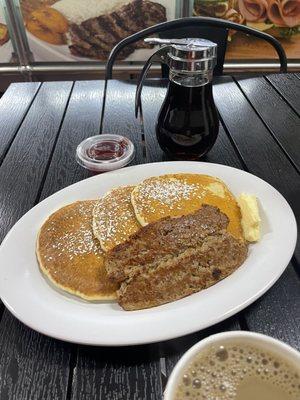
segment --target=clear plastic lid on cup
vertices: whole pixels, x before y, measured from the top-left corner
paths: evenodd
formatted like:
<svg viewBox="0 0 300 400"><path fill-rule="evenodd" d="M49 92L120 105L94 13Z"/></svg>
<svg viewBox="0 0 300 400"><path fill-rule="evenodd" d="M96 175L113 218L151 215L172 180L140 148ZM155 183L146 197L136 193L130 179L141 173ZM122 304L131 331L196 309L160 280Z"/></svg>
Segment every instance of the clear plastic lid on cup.
<svg viewBox="0 0 300 400"><path fill-rule="evenodd" d="M79 144L76 151L76 159L79 164L85 168L95 173L107 172L121 168L129 164L133 160L135 153L134 145L129 139L120 135L108 134L103 134L88 138Z"/></svg>

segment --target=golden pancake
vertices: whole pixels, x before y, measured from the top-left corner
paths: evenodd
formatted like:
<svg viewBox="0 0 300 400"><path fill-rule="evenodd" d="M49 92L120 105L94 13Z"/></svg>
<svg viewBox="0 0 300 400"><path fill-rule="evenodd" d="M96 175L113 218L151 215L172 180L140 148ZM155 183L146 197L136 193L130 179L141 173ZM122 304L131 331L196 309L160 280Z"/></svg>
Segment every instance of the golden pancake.
<svg viewBox="0 0 300 400"><path fill-rule="evenodd" d="M176 217L188 214L193 212L200 208L202 204L206 204L218 207L224 213L228 216L229 220L228 231L237 238L243 238L241 223L241 215L239 207L236 200L225 184L217 178L211 176L198 174L180 173L182 174L171 174L148 178L134 188L131 195L131 201L138 221L143 226L167 216Z"/></svg>
<svg viewBox="0 0 300 400"><path fill-rule="evenodd" d="M45 222L41 228L38 236L36 252L40 267L43 273L58 287L70 293L81 297L88 300L106 300L115 299L117 286L109 281L104 266L104 254L92 232L92 212L96 201L78 201L62 208L52 214Z"/></svg>
<svg viewBox="0 0 300 400"><path fill-rule="evenodd" d="M141 227L136 218L133 207L131 203L131 193L135 186L125 186L110 190L103 198L102 197L94 207L93 216L93 232L100 242L101 247L104 251L108 251L117 245L125 241Z"/></svg>

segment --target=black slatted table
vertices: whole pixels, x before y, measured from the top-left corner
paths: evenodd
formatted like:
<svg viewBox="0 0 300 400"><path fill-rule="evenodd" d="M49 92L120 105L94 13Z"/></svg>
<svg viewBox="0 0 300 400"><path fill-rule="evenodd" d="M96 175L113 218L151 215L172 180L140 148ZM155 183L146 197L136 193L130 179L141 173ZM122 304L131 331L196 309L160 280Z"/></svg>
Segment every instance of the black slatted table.
<svg viewBox="0 0 300 400"><path fill-rule="evenodd" d="M104 94L104 81L91 81L12 84L0 100L0 241L17 220L32 207L46 197L64 187L89 176L88 172L77 165L74 157L76 146L85 138L101 132L122 134L131 138L135 144L137 153L133 164L161 161L165 159L155 139L154 127L157 114L165 93L166 82L162 80L148 81L143 90L144 124L140 124L134 117L135 82L129 81L117 81L111 80ZM260 299L239 314L211 328L177 339L150 345L115 348L93 347L69 344L36 333L19 322L1 304L0 339L0 399L31 400L35 399L52 400L72 399L85 400L160 400L166 380L180 356L197 341L213 333L228 330L250 330L264 333L282 340L300 350L300 246L299 241L294 257L279 281ZM220 133L215 145L204 161L224 164L249 171L269 182L284 195L292 207L299 223L300 215L300 74L289 74L254 77L223 77L216 80L214 86L214 94L221 118ZM100 113L106 97L102 122Z"/></svg>

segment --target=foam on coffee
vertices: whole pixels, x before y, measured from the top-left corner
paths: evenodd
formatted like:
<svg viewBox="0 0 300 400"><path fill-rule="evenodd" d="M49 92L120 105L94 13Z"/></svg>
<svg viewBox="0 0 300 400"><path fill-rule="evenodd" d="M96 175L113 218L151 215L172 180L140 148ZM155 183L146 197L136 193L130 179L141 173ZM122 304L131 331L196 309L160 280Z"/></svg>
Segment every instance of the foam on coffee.
<svg viewBox="0 0 300 400"><path fill-rule="evenodd" d="M222 345L215 345L200 353L196 356L185 369L181 376L176 391L175 400L201 400L235 400L262 399L266 400L270 399L299 400L300 396L300 365L298 368L288 363L277 355L263 349L242 343L235 342Z"/></svg>

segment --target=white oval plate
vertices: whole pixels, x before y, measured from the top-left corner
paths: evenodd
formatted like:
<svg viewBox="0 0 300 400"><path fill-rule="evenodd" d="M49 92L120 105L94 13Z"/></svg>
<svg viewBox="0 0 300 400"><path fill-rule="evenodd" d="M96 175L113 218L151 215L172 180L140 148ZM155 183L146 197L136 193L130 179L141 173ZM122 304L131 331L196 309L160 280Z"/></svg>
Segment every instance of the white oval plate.
<svg viewBox="0 0 300 400"><path fill-rule="evenodd" d="M6 237L0 249L1 276L0 281L0 295L7 308L22 322L37 331L56 338L72 342L96 345L130 345L154 342L177 337L205 328L225 319L249 305L270 288L280 276L288 264L294 250L297 236L295 219L292 210L282 195L266 182L246 172L222 165L196 162L166 162L134 166L92 177L65 188L41 202L20 219ZM38 230L46 218L57 209L76 200L100 198L108 189L122 185L135 184L147 177L178 172L203 173L218 177L225 182L235 195L245 192L255 194L259 200L263 235L260 242L250 246L248 258L238 270L224 280L209 288L180 300L161 306L145 310L127 312L121 309L117 303L89 303L59 291L50 285L40 272L35 255L35 243Z"/></svg>

